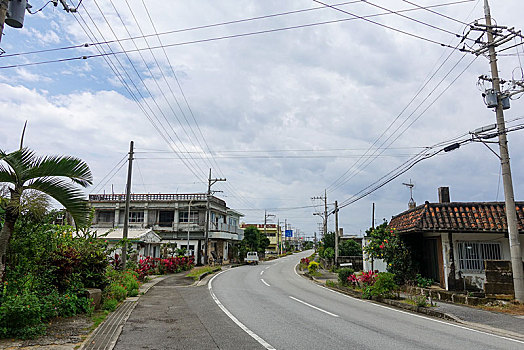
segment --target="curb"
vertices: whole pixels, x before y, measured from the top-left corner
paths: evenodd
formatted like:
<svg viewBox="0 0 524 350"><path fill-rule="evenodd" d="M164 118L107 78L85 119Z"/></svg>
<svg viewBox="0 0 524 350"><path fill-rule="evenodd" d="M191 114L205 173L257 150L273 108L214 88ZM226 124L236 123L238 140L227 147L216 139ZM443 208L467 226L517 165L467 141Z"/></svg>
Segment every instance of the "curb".
<svg viewBox="0 0 524 350"><path fill-rule="evenodd" d="M398 308L409 311L443 319L459 323L463 323L465 322L453 315L434 310L430 309L432 308L421 307L414 305L406 304L396 300L384 299L380 300L369 300L377 303L386 304ZM297 273L304 278L308 278L318 285L355 298L362 299L362 293L356 291L352 291L330 286L326 284L321 282L314 277L301 273L296 269Z"/></svg>
<svg viewBox="0 0 524 350"><path fill-rule="evenodd" d="M155 285L171 275L154 276L153 280L143 284L139 287L139 295L135 297L128 297L119 305L115 311L108 315L106 319L95 328L82 343L79 348L79 350L95 350L97 349L112 350L116 344L118 338L122 331L124 325L137 304L137 302L141 296L145 294Z"/></svg>

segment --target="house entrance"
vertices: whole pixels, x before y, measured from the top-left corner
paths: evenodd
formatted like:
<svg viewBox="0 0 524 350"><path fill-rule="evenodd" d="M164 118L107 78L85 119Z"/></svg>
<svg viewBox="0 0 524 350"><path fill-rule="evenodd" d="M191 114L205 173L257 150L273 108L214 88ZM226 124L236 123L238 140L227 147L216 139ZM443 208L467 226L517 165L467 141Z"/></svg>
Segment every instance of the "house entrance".
<svg viewBox="0 0 524 350"><path fill-rule="evenodd" d="M439 259L439 249L438 249L440 245L437 238L432 238L428 239L425 239L423 243L423 253L424 251L423 259L423 263L422 272L426 278L430 278L439 283L441 282L440 276Z"/></svg>

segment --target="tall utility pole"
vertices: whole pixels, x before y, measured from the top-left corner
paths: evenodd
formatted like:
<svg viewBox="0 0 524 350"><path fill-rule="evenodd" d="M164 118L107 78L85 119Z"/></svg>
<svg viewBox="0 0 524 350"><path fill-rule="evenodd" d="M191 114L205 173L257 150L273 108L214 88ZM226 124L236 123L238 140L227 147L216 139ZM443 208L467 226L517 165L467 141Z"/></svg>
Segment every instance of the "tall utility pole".
<svg viewBox="0 0 524 350"><path fill-rule="evenodd" d="M515 298L518 302L524 302L524 275L522 258L520 246L513 187L509 157L508 144L503 109L503 96L501 92L500 79L498 74L497 59L494 42L493 28L488 0L484 0L484 7L490 62L492 87L497 97L497 104L495 108L496 114L497 127L499 136L499 144L503 183L504 187L505 205L509 237L511 260L513 275Z"/></svg>
<svg viewBox="0 0 524 350"><path fill-rule="evenodd" d="M273 217L276 215L272 214L267 214L267 212L265 209L264 214L264 236L267 237L267 218L269 217ZM277 239L277 245L278 243L278 237ZM278 250L278 245L277 247L277 252Z"/></svg>
<svg viewBox="0 0 524 350"><path fill-rule="evenodd" d="M126 189L126 194L125 211L124 218L123 235L122 258L121 256L122 262L122 269L125 270L127 262L127 244L128 232L129 212L131 191L132 168L134 149L134 143L132 140L130 143L130 147L128 161L128 169Z"/></svg>
<svg viewBox="0 0 524 350"><path fill-rule="evenodd" d="M335 237L334 235L335 241L335 267L339 266L338 265L338 261L339 239L339 231L338 212L339 212L338 205L338 201L335 201L335 207L334 211L335 217Z"/></svg>
<svg viewBox="0 0 524 350"><path fill-rule="evenodd" d="M206 213L205 237L204 258L204 264L207 265L208 263L208 251L209 236L210 216L210 198L212 193L211 188L212 185L219 181L226 181L226 179L224 178L211 178L211 169L209 169L208 188L207 194Z"/></svg>
<svg viewBox="0 0 524 350"><path fill-rule="evenodd" d="M2 39L4 26L7 12L8 5L8 1L6 0L0 0L0 43Z"/></svg>
<svg viewBox="0 0 524 350"><path fill-rule="evenodd" d="M323 232L322 236L325 236L327 233L328 212L327 211L327 192L325 189L325 192L324 197L320 196L310 198L313 200L322 200L324 203L323 225L323 227L322 232ZM313 213L313 215L317 215L322 216L322 213L318 212L317 213Z"/></svg>
<svg viewBox="0 0 524 350"><path fill-rule="evenodd" d="M276 250L277 256L281 254L280 252L281 250L280 243L281 235L281 231L280 222L278 218L277 220L277 248Z"/></svg>

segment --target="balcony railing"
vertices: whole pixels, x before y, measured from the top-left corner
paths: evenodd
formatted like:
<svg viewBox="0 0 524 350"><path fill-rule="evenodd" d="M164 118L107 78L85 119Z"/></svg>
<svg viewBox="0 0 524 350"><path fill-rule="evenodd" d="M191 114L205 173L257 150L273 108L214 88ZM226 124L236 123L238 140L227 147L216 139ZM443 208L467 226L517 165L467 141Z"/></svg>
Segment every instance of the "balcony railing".
<svg viewBox="0 0 524 350"><path fill-rule="evenodd" d="M223 223L218 223L218 225L213 223L211 223L210 228L211 231L218 231L231 233L238 234L243 234L243 230L236 226Z"/></svg>
<svg viewBox="0 0 524 350"><path fill-rule="evenodd" d="M155 201L207 201L207 195L205 194L130 194L130 201L152 202ZM96 202L126 202L126 194L93 194L89 196L89 201ZM226 202L214 196L210 196L210 201L216 203L220 205L226 206Z"/></svg>

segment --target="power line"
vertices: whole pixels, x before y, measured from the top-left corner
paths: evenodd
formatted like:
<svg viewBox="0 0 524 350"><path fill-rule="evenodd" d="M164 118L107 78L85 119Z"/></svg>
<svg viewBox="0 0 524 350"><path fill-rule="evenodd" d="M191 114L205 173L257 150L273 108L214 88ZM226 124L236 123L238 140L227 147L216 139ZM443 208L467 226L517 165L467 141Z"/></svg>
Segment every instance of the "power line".
<svg viewBox="0 0 524 350"><path fill-rule="evenodd" d="M457 49L452 46L439 42L435 40L431 39L415 34L387 25L371 20L365 16L361 16L350 12L325 3L318 0L311 0L313 1L338 11L373 24L380 26L384 28L392 30L396 32L410 36L430 43L436 44L440 46L455 49Z"/></svg>
<svg viewBox="0 0 524 350"><path fill-rule="evenodd" d="M326 9L326 6L320 6L312 8L303 9L272 14L248 18L211 24L180 29L157 33L155 29L155 34L150 34L121 39L121 41L133 40L143 38L166 35L185 32L222 26L276 17L324 9ZM63 47L54 48L2 55L0 58L4 58L16 56L42 53L87 47L111 43L114 43L118 40L106 40L108 41L98 42L86 43ZM426 9L441 7L466 3L479 0L461 0L433 5L425 7L417 6L421 9ZM363 0L354 0L335 4L332 6L343 6L348 4L359 3ZM381 13L364 16L369 18L387 15L390 13ZM409 12L418 10L413 8L411 9L400 10L396 12ZM343 21L354 20L355 18L341 20ZM333 21L332 23L341 22L339 21ZM149 12L146 7L147 12Z"/></svg>
<svg viewBox="0 0 524 350"><path fill-rule="evenodd" d="M358 19L362 19L404 34L412 36L441 46L458 50L458 49L446 44L398 29L367 19L388 14L388 13L375 14L371 15L361 16L354 15L346 11L335 8L336 9L354 16L356 18L348 18L300 25L250 32L203 39L193 40L168 44L158 45L147 48L140 48L128 50L124 50L107 53L92 54L60 59L24 63L0 66L0 69L20 68L29 66L63 62L68 61L82 60L101 57L109 55L127 54L146 50L150 50L188 45L192 44L203 43L250 36L303 28L329 24L339 23ZM99 45L117 42L121 45L121 39L115 40L108 40L93 44L91 45ZM131 40L130 37L124 40ZM141 38L139 36L132 38ZM317 2L317 0L312 0Z"/></svg>
<svg viewBox="0 0 524 350"><path fill-rule="evenodd" d="M431 73L426 77L425 82L419 89L417 93L413 96L409 103L403 109L366 151L365 156L396 122L419 95L450 58L455 51L451 51L446 58L431 75ZM328 187L328 191L332 192L334 190L340 187L347 182L371 163L373 160L369 161L368 157L368 163L363 166L365 167L358 169L353 169L359 165L360 159L356 162L345 172L339 177ZM372 154L377 154L377 152L399 129L429 97L443 81L443 78L440 82L430 93L402 123L391 134L378 148L374 150ZM391 145L398 137L393 141L385 148L388 149ZM401 133L403 133L414 123L412 123ZM463 40L461 40L456 46L457 48ZM471 15L473 9L467 17L468 19ZM446 74L447 77L453 69ZM343 180L346 175L348 175L346 179ZM443 55L436 61L438 62ZM436 99L431 103L435 103ZM378 153L382 154L383 152Z"/></svg>
<svg viewBox="0 0 524 350"><path fill-rule="evenodd" d="M443 28L433 25L417 19L408 16L398 12L399 11L394 11L376 4L368 0L364 1L364 3L365 3L383 10L387 11L392 14L394 14L407 19L423 25L432 28L446 33L452 35L457 36L455 37L460 38L463 36L460 34L458 34ZM473 39L466 38L466 39L474 41Z"/></svg>
<svg viewBox="0 0 524 350"><path fill-rule="evenodd" d="M459 20L454 18L438 12L430 9L431 8L426 6L426 7L419 5L407 0L401 0L403 1L414 6L415 6L420 9L423 9L429 12L445 18L456 22L462 24L466 26L469 26L470 24Z"/></svg>

